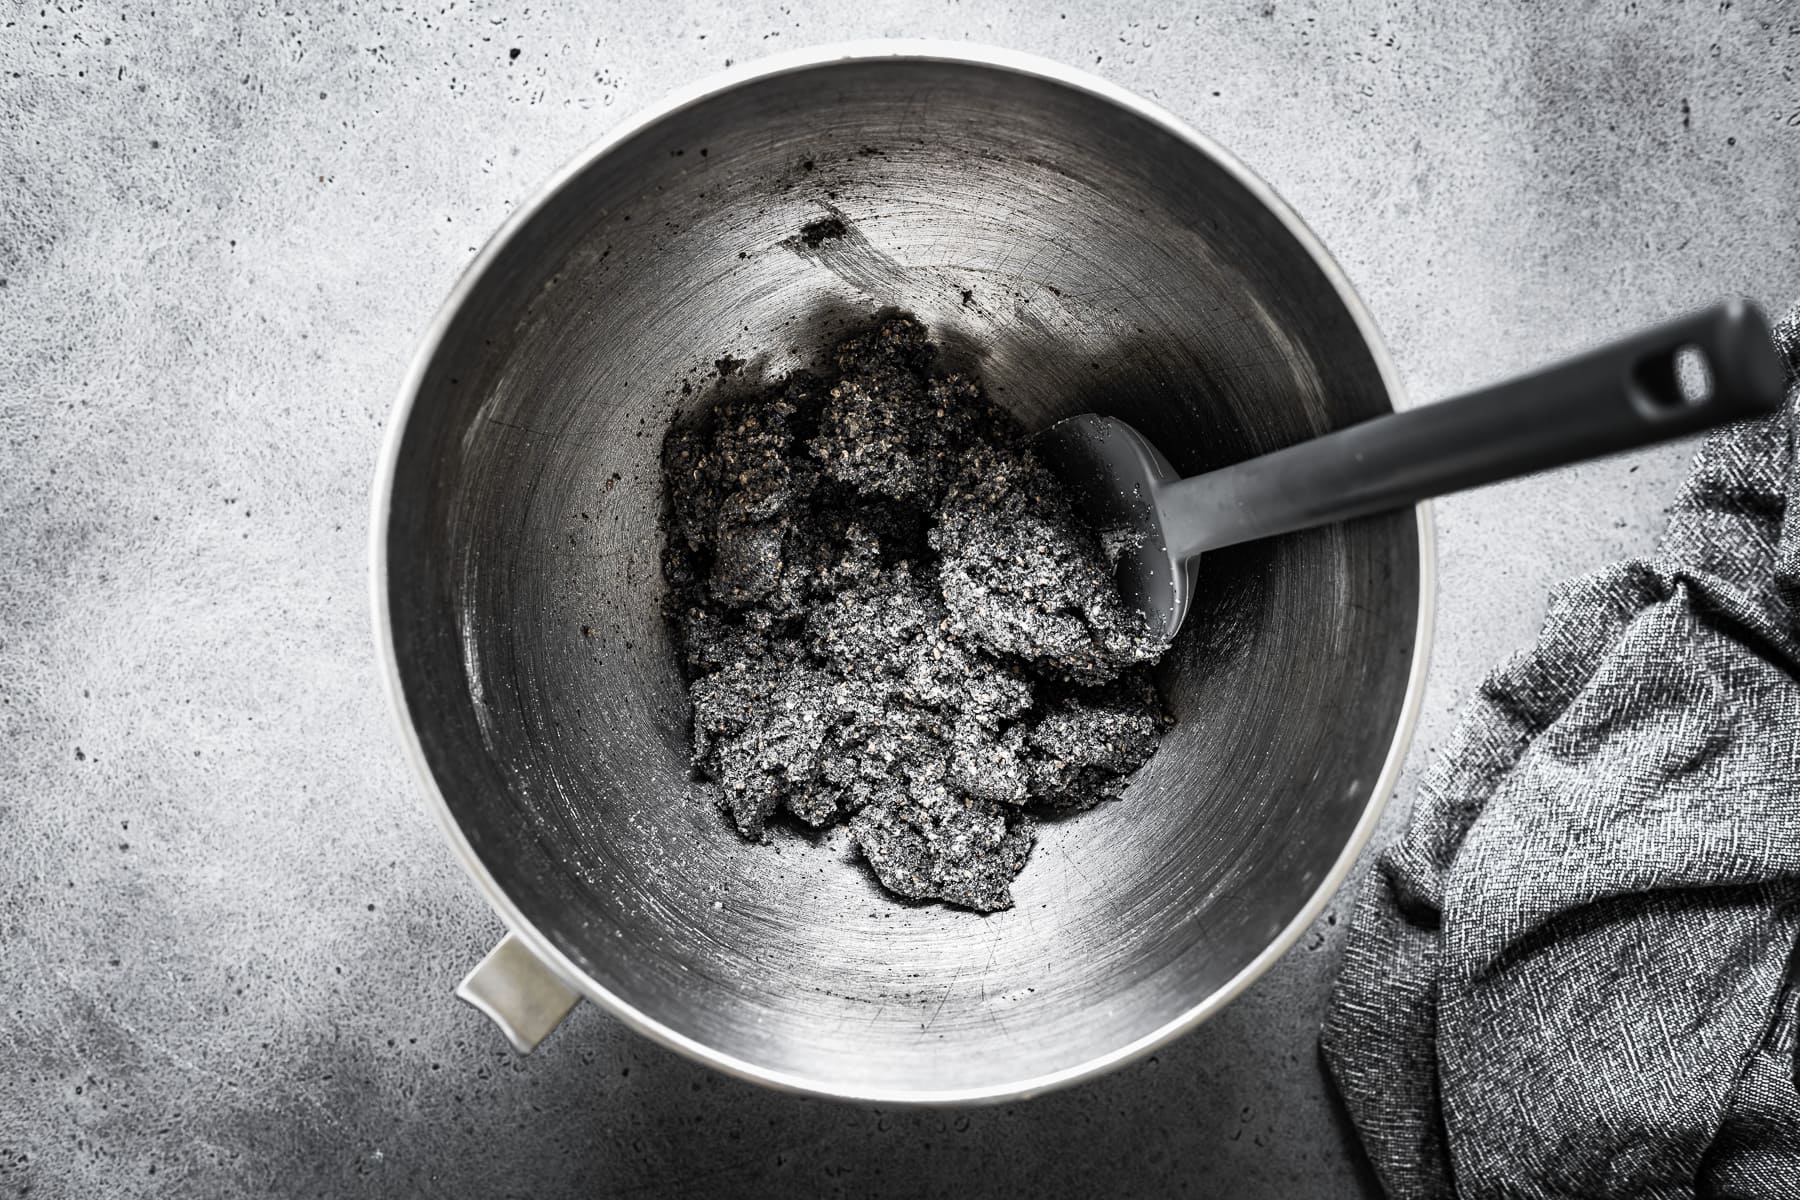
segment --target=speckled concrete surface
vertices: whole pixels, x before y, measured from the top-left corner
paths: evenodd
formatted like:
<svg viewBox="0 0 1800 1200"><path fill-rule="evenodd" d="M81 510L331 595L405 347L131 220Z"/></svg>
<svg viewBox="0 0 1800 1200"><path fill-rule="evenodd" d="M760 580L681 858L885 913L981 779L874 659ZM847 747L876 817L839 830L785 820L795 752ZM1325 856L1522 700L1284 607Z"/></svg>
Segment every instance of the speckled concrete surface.
<svg viewBox="0 0 1800 1200"><path fill-rule="evenodd" d="M517 200L581 146L673 85L772 50L858 35L930 35L1006 44L1083 66L1159 100L1239 152L1313 223L1372 305L1418 398L1438 397L1729 292L1779 306L1800 292L1800 18L1773 0L1552 6L1510 13L1408 0L1377 6L1261 0L1204 7L962 5L931 0L542 7L202 6L163 0L141 6L0 6L0 838L0 1193L36 1196L746 1194L1344 1196L1368 1187L1321 1081L1314 1040L1350 896L1228 1012L1156 1058L1094 1084L1031 1103L968 1112L878 1112L761 1092L672 1057L585 1006L533 1059L519 1060L449 989L499 931L414 797L371 666L364 575L366 500L381 423L416 337L471 251ZM1552 580L1649 545L1689 451L1676 446L1441 503L1441 634L1425 714L1390 836L1416 775L1485 668L1531 635Z"/></svg>

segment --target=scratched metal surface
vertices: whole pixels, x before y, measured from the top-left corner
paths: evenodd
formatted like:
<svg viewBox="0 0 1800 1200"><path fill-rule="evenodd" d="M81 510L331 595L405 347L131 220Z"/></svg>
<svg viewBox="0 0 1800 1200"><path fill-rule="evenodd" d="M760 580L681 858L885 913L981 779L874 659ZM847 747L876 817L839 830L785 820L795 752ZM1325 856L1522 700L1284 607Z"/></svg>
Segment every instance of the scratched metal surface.
<svg viewBox="0 0 1800 1200"><path fill-rule="evenodd" d="M725 4L224 6L0 5L0 648L0 1193L65 1196L742 1194L1339 1197L1366 1189L1316 1063L1316 1034L1354 883L1272 971L1219 1015L1141 1064L1033 1102L951 1112L878 1110L772 1093L690 1063L585 1004L527 1061L449 993L499 928L447 851L398 753L368 643L365 516L381 427L418 336L481 241L530 190L597 136L701 74L790 45L889 34L970 38L1049 55L1159 101L1245 158L1317 229L1371 305L1416 400L1443 397L1732 292L1780 309L1800 293L1793 13L1777 0L1510 7L1263 0L1180 8L1164 4L979 5L941 0L740 0ZM1380 841L1403 819L1412 779L1483 672L1531 635L1554 580L1649 547L1690 451L1675 445L1439 503L1440 625L1420 736Z"/></svg>
<svg viewBox="0 0 1800 1200"><path fill-rule="evenodd" d="M1153 122L1080 88L985 64L877 60L822 64L762 78L683 109L599 157L514 233L451 318L399 445L388 546L388 594L401 681L439 790L502 891L586 976L645 1020L743 1065L830 1094L924 1099L938 1093L1017 1091L1113 1057L1185 1019L1261 955L1321 889L1374 804L1409 690L1423 589L1420 527L1410 511L1211 556L1201 567L1206 600L1159 674L1179 724L1118 803L1046 827L1008 911L984 919L940 905L894 906L853 860L845 836L782 835L772 847L746 846L687 784L688 716L659 602L659 449L673 410L772 382L885 305L914 311L1031 428L1084 409L1124 416L1195 472L1390 409L1376 362L1326 273L1234 175ZM798 231L832 214L847 234L808 248ZM729 355L747 365L722 374L710 365Z"/></svg>

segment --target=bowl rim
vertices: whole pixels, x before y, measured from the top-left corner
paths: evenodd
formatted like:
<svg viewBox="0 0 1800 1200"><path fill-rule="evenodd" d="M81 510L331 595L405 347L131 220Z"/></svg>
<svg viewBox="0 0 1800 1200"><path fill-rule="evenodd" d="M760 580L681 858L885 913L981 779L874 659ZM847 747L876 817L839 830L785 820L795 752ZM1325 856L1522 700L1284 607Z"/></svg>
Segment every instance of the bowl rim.
<svg viewBox="0 0 1800 1200"><path fill-rule="evenodd" d="M1368 346L1394 409L1408 408L1399 374L1366 305L1321 241L1279 195L1236 157L1169 111L1097 76L1033 54L974 43L919 39L871 39L821 45L765 57L705 76L622 121L567 162L515 208L466 266L424 332L408 367L385 429L372 490L370 538L370 595L374 642L383 685L409 764L454 855L509 931L570 986L637 1032L696 1061L745 1080L790 1092L842 1100L895 1105L957 1105L1027 1098L1094 1078L1145 1056L1213 1016L1257 980L1298 941L1341 887L1371 838L1402 775L1422 705L1430 657L1436 600L1436 543L1430 502L1415 505L1419 570L1419 598L1410 674L1389 750L1360 817L1342 851L1298 912L1253 960L1175 1019L1125 1045L1058 1071L973 1086L934 1088L866 1086L855 1080L828 1083L766 1067L724 1052L673 1029L601 986L560 952L517 907L484 866L451 811L424 754L401 684L389 606L387 535L399 451L427 371L441 350L449 325L517 235L568 183L618 146L680 111L756 81L846 62L895 60L945 62L1025 75L1094 96L1161 128L1217 164L1264 205L1319 265Z"/></svg>

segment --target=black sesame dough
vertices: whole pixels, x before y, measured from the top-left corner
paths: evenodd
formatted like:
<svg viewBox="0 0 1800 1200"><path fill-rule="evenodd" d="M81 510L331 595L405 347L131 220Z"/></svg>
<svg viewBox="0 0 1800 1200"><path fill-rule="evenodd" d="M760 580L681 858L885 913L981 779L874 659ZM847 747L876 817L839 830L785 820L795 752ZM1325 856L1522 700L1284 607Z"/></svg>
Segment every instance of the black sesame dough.
<svg viewBox="0 0 1800 1200"><path fill-rule="evenodd" d="M670 430L663 451L671 520L664 555L670 613L693 706L694 765L745 838L759 839L778 810L816 827L847 819L857 849L889 892L986 911L1004 909L1036 836L1031 811L1078 812L1120 792L1171 723L1146 673L1167 646L1119 596L1098 538L1071 510L1056 480L1031 454L1023 430L967 376L933 374L934 348L916 319L892 314L838 346L827 376L798 372L763 393L724 401L696 422Z"/></svg>

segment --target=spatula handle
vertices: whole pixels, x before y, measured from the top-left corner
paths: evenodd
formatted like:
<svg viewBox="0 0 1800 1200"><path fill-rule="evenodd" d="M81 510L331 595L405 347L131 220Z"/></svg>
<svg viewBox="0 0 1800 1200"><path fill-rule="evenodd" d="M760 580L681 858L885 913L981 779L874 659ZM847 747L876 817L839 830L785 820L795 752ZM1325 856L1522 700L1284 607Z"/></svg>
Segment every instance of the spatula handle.
<svg viewBox="0 0 1800 1200"><path fill-rule="evenodd" d="M1785 367L1762 314L1749 304L1734 301L1650 329L1552 367L1466 395L1372 420L1242 463L1170 485L1159 501L1172 547L1180 557L1264 537L1411 505L1421 500L1681 436L1773 410L1784 395Z"/></svg>

